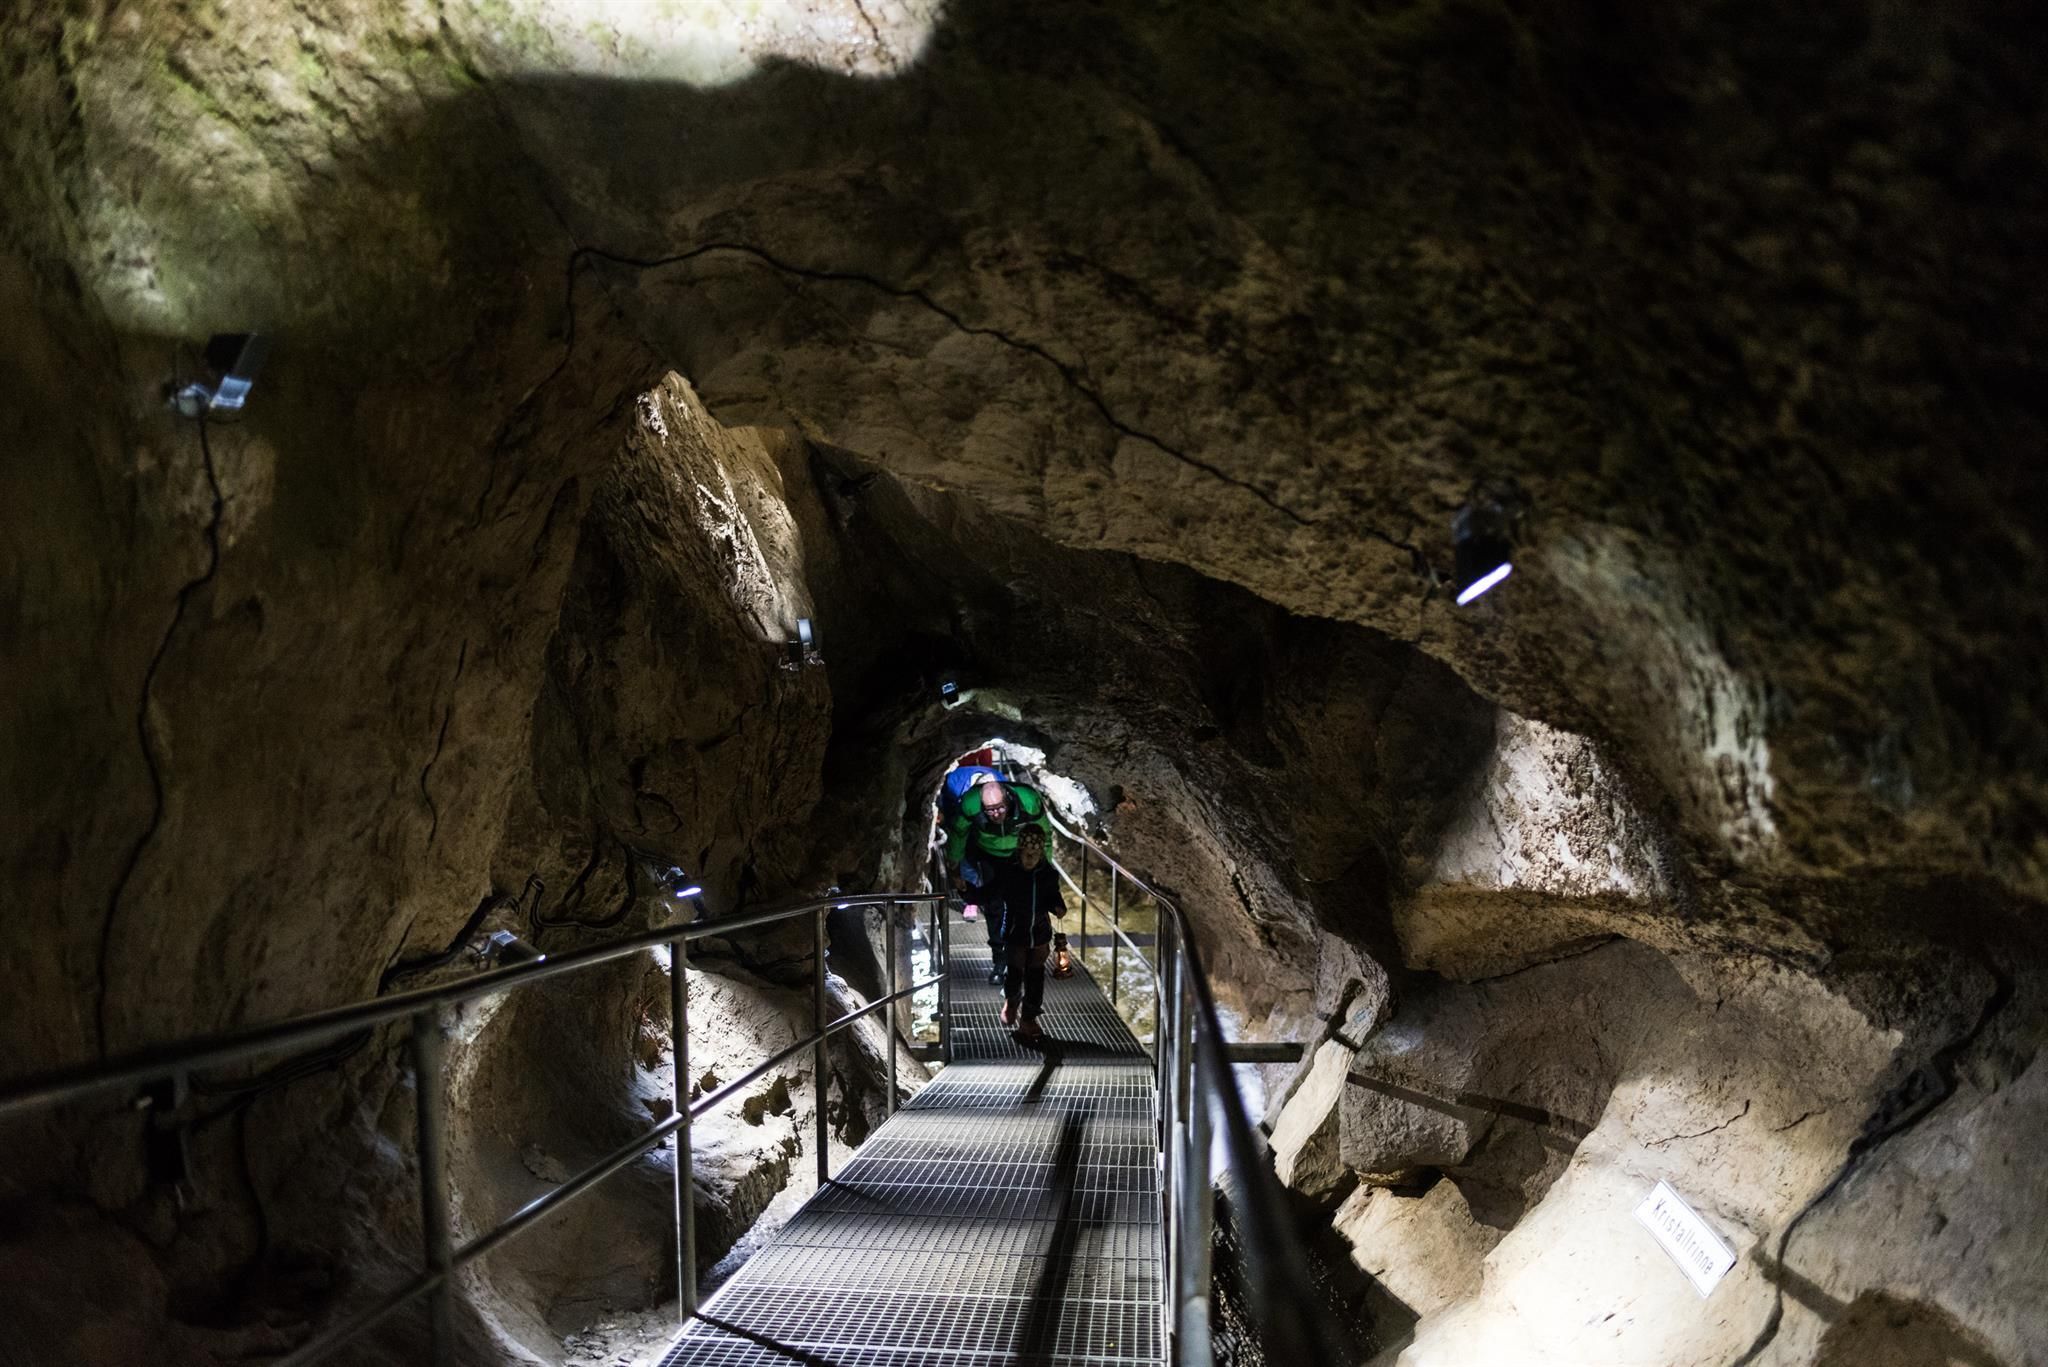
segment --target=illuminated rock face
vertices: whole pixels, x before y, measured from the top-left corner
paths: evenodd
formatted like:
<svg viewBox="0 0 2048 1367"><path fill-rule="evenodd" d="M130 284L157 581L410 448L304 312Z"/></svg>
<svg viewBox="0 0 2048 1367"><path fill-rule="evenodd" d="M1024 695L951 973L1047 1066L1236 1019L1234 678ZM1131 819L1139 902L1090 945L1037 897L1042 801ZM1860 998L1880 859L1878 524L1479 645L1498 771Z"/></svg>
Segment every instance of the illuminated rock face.
<svg viewBox="0 0 2048 1367"><path fill-rule="evenodd" d="M946 756L997 731L1031 740L1094 794L1121 851L1183 897L1247 1032L1308 1043L1314 1066L1266 1071L1275 1148L1415 1312L1409 1360L1735 1361L1880 1362L1886 1325L1928 1357L2025 1362L2043 1351L2041 1131L2039 899L2048 894L2041 360L2048 353L2037 48L1989 10L1921 19L1851 2L1818 15L1560 6L1132 8L899 3L650 7L535 0L430 9L363 0L308 16L161 5L18 16L0 30L0 292L4 790L11 982L0 1020L21 1069L365 996L397 959L446 946L482 897L540 875L550 947L672 914L651 880L681 867L715 905L917 877L917 810ZM3 1191L42 1202L3 1253L40 1306L96 1263L140 1268L72 1357L210 1361L321 1309L324 1268L396 1277L407 1248L404 1095L380 1046L196 1135L201 1213L141 1181L125 1131L10 1132ZM1477 479L1514 477L1527 501L1514 577L1465 611L1449 604L1450 519ZM160 404L208 333L255 326L281 339L241 424L199 431ZM1654 1179L1670 1179L1743 1258L1703 1308L1626 1215ZM526 1047L481 1041L459 1065L517 1116L573 1103L519 1074ZM488 1278L467 1331L478 1355L563 1328ZM799 933L737 945L719 970L781 989L809 952ZM630 1114L640 1038L625 1031L592 1050ZM873 1109L875 1058L845 1056L840 1114ZM819 621L825 664L782 670L787 630ZM581 1005L594 1021L647 995L620 979ZM950 714L931 695L946 669L978 693Z"/></svg>

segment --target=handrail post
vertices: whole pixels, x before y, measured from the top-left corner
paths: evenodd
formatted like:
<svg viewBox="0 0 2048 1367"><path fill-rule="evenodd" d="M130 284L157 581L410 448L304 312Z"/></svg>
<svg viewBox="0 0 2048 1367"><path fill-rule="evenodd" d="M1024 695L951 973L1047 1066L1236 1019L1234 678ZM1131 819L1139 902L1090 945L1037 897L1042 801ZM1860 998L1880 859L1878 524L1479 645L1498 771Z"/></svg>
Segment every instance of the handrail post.
<svg viewBox="0 0 2048 1367"><path fill-rule="evenodd" d="M1202 1092L1200 1075L1203 1040L1197 1037L1190 1040L1188 1110L1183 1131L1186 1146L1181 1184L1183 1249L1176 1272L1178 1281L1177 1348L1181 1367L1208 1367L1212 1359L1209 1319L1214 1211L1214 1179L1210 1162L1210 1099Z"/></svg>
<svg viewBox="0 0 2048 1367"><path fill-rule="evenodd" d="M1176 1092L1175 1103L1177 1113L1185 1117L1189 1115L1197 1092L1196 1072L1198 1063L1195 1051L1193 994L1189 947L1183 942L1178 946L1180 963L1176 976L1181 998L1177 1014L1176 1067L1173 1083Z"/></svg>
<svg viewBox="0 0 2048 1367"><path fill-rule="evenodd" d="M1111 884L1111 908L1113 931L1110 941L1110 997L1112 1008L1119 1006L1118 970L1120 957L1120 938L1113 932L1120 929L1120 880L1112 875Z"/></svg>
<svg viewBox="0 0 2048 1367"><path fill-rule="evenodd" d="M1085 971L1087 964L1086 958L1088 917L1089 906L1084 884L1084 890L1081 907L1076 948L1076 953ZM1115 875L1114 865L1108 867L1109 877L1114 885Z"/></svg>
<svg viewBox="0 0 2048 1367"><path fill-rule="evenodd" d="M1189 1127L1190 1139L1198 1154L1193 1169L1199 1179L1194 1190L1195 1216L1189 1230L1192 1241L1193 1288L1196 1295L1206 1302L1210 1295L1214 1213L1215 1175L1212 1166L1211 1097L1201 1090L1198 1080L1192 1102ZM1196 1047L1198 1070L1203 1046L1199 1040ZM1209 1047L1219 1047L1212 1039Z"/></svg>
<svg viewBox="0 0 2048 1367"><path fill-rule="evenodd" d="M899 908L897 904L891 904L885 911L885 956L887 960L887 994L892 1000L884 1019L888 1028L887 1045L887 1078L885 1096L885 1116L893 1116L895 1112L898 1071L898 1006L894 999L897 989L898 976L897 953L897 919Z"/></svg>
<svg viewBox="0 0 2048 1367"><path fill-rule="evenodd" d="M1085 948L1085 923L1089 878L1090 848L1084 840L1080 845L1081 876L1079 882L1083 937L1081 948Z"/></svg>
<svg viewBox="0 0 2048 1367"><path fill-rule="evenodd" d="M1169 1347L1169 1362L1175 1361L1171 1351L1176 1331L1175 1315L1178 1270L1180 1157L1179 1150L1179 1117L1174 1107L1175 1093L1169 1081L1176 1075L1177 1063L1174 1052L1179 1014L1178 980L1179 960L1177 940L1169 945L1163 916L1158 935L1158 968L1163 977L1157 1001L1154 1037L1156 1098L1159 1109L1157 1138L1161 1153L1162 1239L1164 1258L1161 1313L1162 1330Z"/></svg>
<svg viewBox="0 0 2048 1367"><path fill-rule="evenodd" d="M683 1119L675 1133L674 1188L676 1211L678 1310L679 1323L686 1325L697 1309L692 1130L689 1106L690 1072L688 1026L688 942L680 936L671 943L670 1005L674 1070L673 1095L674 1112Z"/></svg>
<svg viewBox="0 0 2048 1367"><path fill-rule="evenodd" d="M940 966L939 1003L938 1023L942 1061L949 1064L953 1061L953 1033L952 1006L953 1000L950 952L951 917L949 904L942 902L936 910Z"/></svg>
<svg viewBox="0 0 2048 1367"><path fill-rule="evenodd" d="M817 1167L817 1178L820 1189L829 1182L829 1170L827 1102L829 1085L828 1064L828 1042L822 1034L826 1020L826 990L825 971L827 927L826 910L821 907L814 920L814 957L813 1032L819 1035L814 1049Z"/></svg>
<svg viewBox="0 0 2048 1367"><path fill-rule="evenodd" d="M428 1297L432 1362L438 1367L446 1367L454 1361L454 1333L452 1263L453 1254L445 1143L445 1112L442 1067L445 1056L446 1024L445 1007L419 1011L413 1018L409 1049L414 1071L424 1270L441 1278Z"/></svg>
<svg viewBox="0 0 2048 1367"><path fill-rule="evenodd" d="M1159 1088L1159 1117L1165 1120L1165 1080L1171 1076L1167 1070L1167 1007L1174 998L1174 983L1180 972L1180 957L1167 942L1167 917L1156 915L1153 924L1153 1002L1153 1084ZM1162 1122L1158 1140L1165 1143L1165 1129Z"/></svg>

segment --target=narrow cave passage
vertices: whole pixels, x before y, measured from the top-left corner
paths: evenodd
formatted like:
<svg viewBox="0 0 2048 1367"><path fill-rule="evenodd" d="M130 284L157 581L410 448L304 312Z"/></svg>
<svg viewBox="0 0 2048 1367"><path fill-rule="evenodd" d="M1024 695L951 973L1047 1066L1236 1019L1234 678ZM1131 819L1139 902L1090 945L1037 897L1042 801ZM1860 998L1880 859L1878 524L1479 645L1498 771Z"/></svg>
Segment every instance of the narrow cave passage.
<svg viewBox="0 0 2048 1367"><path fill-rule="evenodd" d="M1021 1068L990 976L881 997L983 953L988 919L934 920L933 797L955 761L987 747L1101 855L1055 832L1078 975L1052 984L1054 1007L1161 1052L1160 991L1184 917L1247 1122L1219 1199L1212 1345L1243 1362L1265 1284L1312 1296L1349 1346L1285 1352L1390 1367L2019 1367L2048 1360L2048 981L2048 463L2048 53L2023 6L1444 0L1102 6L1091 0L762 0L741 5L499 0L262 7L74 0L0 18L0 514L0 1305L18 1354L63 1364L292 1362L356 1315L420 1292L350 1349L368 1367L656 1364L673 1351L680 1284L735 1302L817 1217L856 1219L818 1172L888 1171L890 1125L968 1085L961 1067ZM1185 1300L1173 1136L1157 1135L1158 1269L1098 1266L1138 1162L1102 1115L1029 1124L1028 1205L1037 1268L922 1247L946 1311L868 1361L1196 1357L1177 1317L1134 1339L1129 1296ZM813 1290L819 1358L885 1261L862 1255ZM1058 1108L1097 1061L1078 1054L1004 1103ZM691 1128L689 1247L666 1125L716 1099ZM1260 1228L1299 1234L1302 1266L1274 1273ZM264 1047L160 1053L286 1022Z"/></svg>
<svg viewBox="0 0 2048 1367"><path fill-rule="evenodd" d="M1207 966L1255 1156L1244 1162L1211 1139L1219 1192L1213 1332L1232 1360L1251 1360L1271 1270L1242 1242L1247 1214L1272 1213L1298 1239L1307 1309L1358 1362L1575 1361L1578 1353L1740 1354L1735 1340L1816 1315L1824 1363L1898 1333L1915 1351L1976 1353L1974 1331L1901 1293L1829 1303L1782 1271L1791 1241L1862 1240L1838 1205L1895 1138L1906 1155L1943 1101L1987 1084L1952 1069L2034 991L1888 905L1885 938L1864 927L1864 961L1821 964L1805 929L1712 882L1648 776L1591 738L1489 702L1413 647L1361 628L1295 616L1193 572L1053 544L999 516L775 433L722 427L673 374L640 397L578 535L486 895L459 925L401 928L377 975L386 993L462 983L489 966L580 953L649 927L750 916L793 899L944 888L945 779L978 766L1047 795L1079 973L1051 984L1046 1047L1020 1060L988 974L987 919L897 914L897 983L954 973L813 1050L812 935L802 922L702 940L689 958L690 1067L677 1088L671 960L656 952L463 1010L447 1045L450 1220L458 1242L479 1238L689 1102L732 1101L692 1125L693 1273L711 1316L676 1340L674 1162L657 1146L542 1226L464 1268L455 1333L465 1359L651 1364L766 1349L752 1335L831 1357L867 1323L889 1341L979 1323L970 1348L1102 1358L1109 1339L1143 1357L1183 1342L1178 1324L1131 1308L1179 1283L1171 1219L1132 1217L1130 1202L1174 1197L1171 1139L1097 1098L1072 1130L1023 1113L1122 1066L1154 1097L1163 906L1109 861L1172 893ZM225 1252L249 1268L213 1314L302 1314L331 1326L404 1274L412 1164L403 1040L354 1041L229 1078L239 1127L194 1126L186 1191L206 1190ZM888 995L885 923L851 905L829 913L825 1020ZM959 1238L1037 1240L1003 1254L862 1244L882 1216L941 1219ZM903 1165L972 1132L976 1143L1031 1142L1031 1157L974 1158L958 1185ZM318 1114L352 1115L353 1172L326 1167ZM1683 1206L1676 1253L1636 1213L1659 1191ZM2030 1095L1990 1065L1999 1124L2020 1124ZM378 1352L423 1353L420 1328L395 1325ZM889 1128L895 1104L939 1127L922 1138ZM261 1155L305 1154L320 1186ZM1700 1305L1749 1307L1706 1334ZM1248 1208L1244 1172L1282 1184ZM837 1249L839 1273L807 1267L815 1248Z"/></svg>

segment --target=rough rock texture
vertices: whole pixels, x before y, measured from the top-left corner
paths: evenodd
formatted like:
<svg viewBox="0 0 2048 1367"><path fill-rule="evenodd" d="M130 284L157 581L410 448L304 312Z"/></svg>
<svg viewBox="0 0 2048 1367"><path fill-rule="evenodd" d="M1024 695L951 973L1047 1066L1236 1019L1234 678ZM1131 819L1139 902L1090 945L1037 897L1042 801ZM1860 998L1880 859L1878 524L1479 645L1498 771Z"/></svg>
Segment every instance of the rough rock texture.
<svg viewBox="0 0 2048 1367"><path fill-rule="evenodd" d="M1117 848L1188 907L1228 1005L1316 1062L1266 1079L1282 1161L1327 1203L1365 1176L1421 1206L1373 1219L1369 1266L1431 1265L1410 1360L2038 1361L2043 1201L2025 1160L2040 1108L2040 902L2048 893L2048 570L2041 542L2047 113L2030 14L1987 0L1937 7L1416 3L1166 7L855 0L753 8L367 1L267 12L90 1L18 12L0 26L0 509L0 864L8 912L0 1022L20 1072L367 995L536 874L546 893L489 917L557 949L674 913L662 880L681 868L720 910L790 894L915 881L931 784L949 756L999 730L1088 787ZM193 1126L194 1200L143 1181L126 1100L6 1125L0 1244L21 1299L78 1294L78 1360L222 1361L388 1286L411 1259L409 1086L384 1035L279 1074L211 1077ZM607 1091L564 1132L471 1154L515 1190L638 1105L645 1038L603 1011L640 991L616 980L565 1006ZM1513 478L1527 501L1513 579L1468 611L1445 592L1451 515L1477 481ZM1714 1300L1694 1302L1626 1214L1654 1177L1671 1177L1744 1254ZM197 428L161 405L208 333L254 326L282 338L245 417ZM544 1341L537 1266L480 1275L462 1330L477 1360ZM466 1061L482 1106L544 1047L523 1006ZM810 952L800 929L719 949L738 981L793 982ZM848 1135L875 1110L875 1035L835 1053ZM777 644L798 615L821 623L824 666L781 671ZM1579 1134L1483 1110L1467 1094L1575 1120ZM947 670L976 695L950 714L932 696ZM1417 1102L1350 1081L1380 1063Z"/></svg>
<svg viewBox="0 0 2048 1367"><path fill-rule="evenodd" d="M1474 1220L1456 1183L1440 1179L1416 1195L1368 1184L1355 1187L1332 1218L1336 1230L1354 1247L1359 1265L1389 1292L1418 1315L1428 1316L1480 1290L1482 1261L1501 1233Z"/></svg>

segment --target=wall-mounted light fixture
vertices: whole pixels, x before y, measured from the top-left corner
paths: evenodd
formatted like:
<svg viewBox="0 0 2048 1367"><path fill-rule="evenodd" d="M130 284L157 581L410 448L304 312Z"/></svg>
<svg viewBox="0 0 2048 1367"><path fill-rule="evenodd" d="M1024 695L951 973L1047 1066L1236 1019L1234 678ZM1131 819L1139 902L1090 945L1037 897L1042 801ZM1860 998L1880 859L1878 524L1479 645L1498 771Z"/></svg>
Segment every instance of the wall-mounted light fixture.
<svg viewBox="0 0 2048 1367"><path fill-rule="evenodd" d="M1476 485L1466 504L1453 517L1455 603L1466 606L1508 578L1512 572L1513 534L1526 502L1518 485L1510 480L1490 485Z"/></svg>
<svg viewBox="0 0 2048 1367"><path fill-rule="evenodd" d="M179 415L189 418L214 417L242 410L270 350L270 337L259 333L215 334L205 346L203 357L212 382L194 381L175 388L169 403Z"/></svg>
<svg viewBox="0 0 2048 1367"><path fill-rule="evenodd" d="M810 618L798 618L796 624L796 637L786 643L786 656L781 665L784 669L795 671L807 665L820 665L824 662L815 642L814 626Z"/></svg>
<svg viewBox="0 0 2048 1367"><path fill-rule="evenodd" d="M939 695L943 707L950 709L958 706L965 699L956 678L950 674L942 677L939 684Z"/></svg>
<svg viewBox="0 0 2048 1367"><path fill-rule="evenodd" d="M547 955L511 931L502 929L493 932L476 946L477 953L487 964L497 967L505 967L521 963L544 961Z"/></svg>

